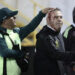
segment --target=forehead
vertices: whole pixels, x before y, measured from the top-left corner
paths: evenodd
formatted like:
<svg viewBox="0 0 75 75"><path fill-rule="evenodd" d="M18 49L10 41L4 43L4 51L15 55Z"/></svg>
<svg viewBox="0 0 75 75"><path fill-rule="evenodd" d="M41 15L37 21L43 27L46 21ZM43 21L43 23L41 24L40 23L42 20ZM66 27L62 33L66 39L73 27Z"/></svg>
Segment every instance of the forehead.
<svg viewBox="0 0 75 75"><path fill-rule="evenodd" d="M62 16L62 15L61 11L56 11L58 10L54 11L54 16Z"/></svg>

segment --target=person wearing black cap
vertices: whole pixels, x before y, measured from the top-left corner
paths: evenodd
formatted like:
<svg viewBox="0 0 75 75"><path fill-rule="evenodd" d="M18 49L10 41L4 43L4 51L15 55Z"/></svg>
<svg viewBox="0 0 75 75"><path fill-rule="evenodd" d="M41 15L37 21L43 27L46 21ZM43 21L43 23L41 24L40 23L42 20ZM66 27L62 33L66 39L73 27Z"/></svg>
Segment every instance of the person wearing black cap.
<svg viewBox="0 0 75 75"><path fill-rule="evenodd" d="M16 25L15 18L16 20L15 15L19 14L18 13L18 11L13 11L7 8L4 8L0 9L0 75L20 75L21 71L21 70L17 64L15 59L25 58L24 57L24 55L22 51L21 50L21 41L30 33L37 27L42 20L43 18L50 9L51 8L46 8L40 11L38 15L26 26L19 28L16 29L15 27Z"/></svg>
<svg viewBox="0 0 75 75"><path fill-rule="evenodd" d="M75 7L74 7L73 11L72 15L73 13L72 17L73 15L73 24L67 27L63 34L63 37L65 46L65 50L68 51L74 51L75 53ZM69 62L69 61L65 63L67 74L68 75L75 75L75 62Z"/></svg>

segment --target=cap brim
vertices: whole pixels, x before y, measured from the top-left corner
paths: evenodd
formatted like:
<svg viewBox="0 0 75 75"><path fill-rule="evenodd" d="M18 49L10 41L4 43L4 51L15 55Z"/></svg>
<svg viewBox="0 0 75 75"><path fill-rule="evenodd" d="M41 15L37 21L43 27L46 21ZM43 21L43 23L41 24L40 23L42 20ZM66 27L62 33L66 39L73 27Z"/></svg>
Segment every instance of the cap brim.
<svg viewBox="0 0 75 75"><path fill-rule="evenodd" d="M7 15L11 17L17 15L18 13L18 11L13 11Z"/></svg>

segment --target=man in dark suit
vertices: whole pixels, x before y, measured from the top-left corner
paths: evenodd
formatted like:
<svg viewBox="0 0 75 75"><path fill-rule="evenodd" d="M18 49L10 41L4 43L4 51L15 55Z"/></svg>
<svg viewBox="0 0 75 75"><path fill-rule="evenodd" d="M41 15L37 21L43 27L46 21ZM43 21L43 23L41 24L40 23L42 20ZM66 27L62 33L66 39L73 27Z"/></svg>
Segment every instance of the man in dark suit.
<svg viewBox="0 0 75 75"><path fill-rule="evenodd" d="M65 50L68 51L75 51L75 8L74 6L73 13L73 24L67 27L63 34L63 37L65 46ZM66 62L66 70L68 75L75 75L75 62Z"/></svg>
<svg viewBox="0 0 75 75"><path fill-rule="evenodd" d="M47 25L45 25L41 31L37 34L36 50L36 51L34 59L34 74L37 75L65 75L65 70L64 65L63 63L67 61L70 61L75 60L75 53L73 52L69 53L71 52L67 51L65 52L64 44L63 41L61 33L60 34L61 27L63 23L61 10L57 8L56 8L54 9L53 9L49 12L46 21L47 19Z"/></svg>

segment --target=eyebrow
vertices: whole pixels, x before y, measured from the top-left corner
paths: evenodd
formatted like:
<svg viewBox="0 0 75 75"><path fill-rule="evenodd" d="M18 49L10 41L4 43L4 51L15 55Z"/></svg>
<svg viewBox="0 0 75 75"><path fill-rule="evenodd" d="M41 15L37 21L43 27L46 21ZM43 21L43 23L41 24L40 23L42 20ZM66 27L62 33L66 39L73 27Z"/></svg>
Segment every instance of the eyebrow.
<svg viewBox="0 0 75 75"><path fill-rule="evenodd" d="M58 18L59 17L63 18L63 16L54 16L54 18Z"/></svg>

